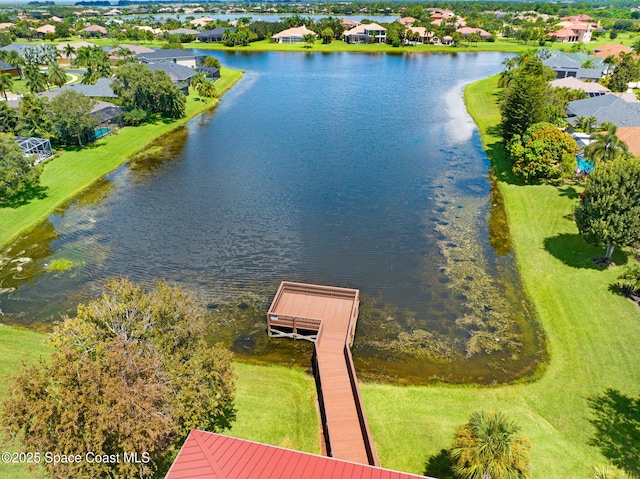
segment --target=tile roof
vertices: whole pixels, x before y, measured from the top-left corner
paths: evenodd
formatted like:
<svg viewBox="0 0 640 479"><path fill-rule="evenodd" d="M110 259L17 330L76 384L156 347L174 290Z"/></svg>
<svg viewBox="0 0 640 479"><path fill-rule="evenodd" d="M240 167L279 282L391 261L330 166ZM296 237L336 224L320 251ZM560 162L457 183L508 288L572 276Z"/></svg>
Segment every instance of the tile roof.
<svg viewBox="0 0 640 479"><path fill-rule="evenodd" d="M630 127L626 127L618 128L616 133L619 139L626 143L628 147L630 152L634 155L640 157L640 126L632 126Z"/></svg>
<svg viewBox="0 0 640 479"><path fill-rule="evenodd" d="M425 477L316 455L197 430L192 430L164 479L252 479L256 478L265 479L349 479L357 477L366 477L370 479L416 479Z"/></svg>
<svg viewBox="0 0 640 479"><path fill-rule="evenodd" d="M617 57L622 53L630 53L634 51L631 48L623 45L613 43L615 44L607 44L598 46L594 48L595 53L594 55L598 57L605 58L610 55Z"/></svg>
<svg viewBox="0 0 640 479"><path fill-rule="evenodd" d="M588 93L591 92L595 93L598 92L609 92L610 90L604 86L598 83L594 82L586 82L578 79L574 77L564 77L566 78L557 79L549 82L550 86L558 88L569 88L573 90L581 90Z"/></svg>
<svg viewBox="0 0 640 479"><path fill-rule="evenodd" d="M316 33L306 28L306 25L302 25L301 27L296 27L284 30L273 35L272 38L291 37L302 37L307 34L311 34L316 35Z"/></svg>

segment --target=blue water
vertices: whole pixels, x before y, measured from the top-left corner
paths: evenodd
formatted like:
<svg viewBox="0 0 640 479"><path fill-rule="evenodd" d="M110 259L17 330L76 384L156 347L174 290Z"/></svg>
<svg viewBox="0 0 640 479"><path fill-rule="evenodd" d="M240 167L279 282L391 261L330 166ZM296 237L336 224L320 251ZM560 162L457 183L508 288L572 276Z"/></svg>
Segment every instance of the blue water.
<svg viewBox="0 0 640 479"><path fill-rule="evenodd" d="M500 72L506 53L417 54L265 53L232 52L220 55L222 63L247 72L214 112L191 121L185 129L163 140L169 151L164 159L138 161L117 170L0 255L0 301L4 322L47 325L102 290L106 278L125 275L147 286L163 278L193 291L199 301L210 306L235 295L258 291L273 294L282 279L359 288L364 297L374 297L396 312L404 330L448 331L465 311L464 296L449 289L442 247L451 243L442 226L458 221L494 275L513 266L513 260L497 256L490 244L487 223L489 208L488 162L472 119L467 115L462 96L465 83ZM56 259L71 259L75 266L66 272L49 272L46 266ZM358 324L359 331L383 335L384 321L376 325ZM441 363L428 371L421 362L411 374L435 375ZM252 334L263 334L263 323L251 324ZM480 371L473 380L491 380L492 376ZM358 357L367 362L367 351L359 350Z"/></svg>
<svg viewBox="0 0 640 479"><path fill-rule="evenodd" d="M580 172L586 174L590 174L592 171L594 167L594 163L584 157L579 156L576 158L577 162L577 167Z"/></svg>

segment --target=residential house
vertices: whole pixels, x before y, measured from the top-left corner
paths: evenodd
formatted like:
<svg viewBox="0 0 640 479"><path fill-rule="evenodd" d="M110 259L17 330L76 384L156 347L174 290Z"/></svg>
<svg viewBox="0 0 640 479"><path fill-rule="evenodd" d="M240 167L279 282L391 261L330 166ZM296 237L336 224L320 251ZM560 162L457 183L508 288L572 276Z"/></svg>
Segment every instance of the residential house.
<svg viewBox="0 0 640 479"><path fill-rule="evenodd" d="M189 22L192 26L199 27L203 27L215 21L215 20L205 16L201 17L202 18L192 20Z"/></svg>
<svg viewBox="0 0 640 479"><path fill-rule="evenodd" d="M418 34L419 38L416 41L408 43L421 43L425 44L429 43L434 44L440 44L440 39L432 31L428 31L426 27L409 27L408 30Z"/></svg>
<svg viewBox="0 0 640 479"><path fill-rule="evenodd" d="M640 126L628 126L619 128L616 133L619 139L626 143L630 152L635 156L640 157Z"/></svg>
<svg viewBox="0 0 640 479"><path fill-rule="evenodd" d="M8 30L16 26L14 25L16 24L9 22L3 22L5 23L0 23L0 31L3 31Z"/></svg>
<svg viewBox="0 0 640 479"><path fill-rule="evenodd" d="M561 29L550 33L547 35L553 40L562 43L585 43L591 41L593 31L599 28L597 25L583 22L560 22Z"/></svg>
<svg viewBox="0 0 640 479"><path fill-rule="evenodd" d="M566 78L557 79L549 82L549 85L556 88L568 88L574 90L580 90L587 94L589 97L600 96L610 92L608 88L596 82L586 82L573 77L564 77Z"/></svg>
<svg viewBox="0 0 640 479"><path fill-rule="evenodd" d="M53 98L68 90L77 92L91 98L117 98L117 96L112 89L111 84L113 82L113 78L99 78L96 83L92 85L79 83L67 85L57 89L43 92L37 94L38 97L45 97L49 99Z"/></svg>
<svg viewBox="0 0 640 479"><path fill-rule="evenodd" d="M614 43L612 44L606 44L598 46L594 48L594 55L601 58L605 58L609 56L613 56L617 58L622 53L630 53L634 50L630 48L621 44Z"/></svg>
<svg viewBox="0 0 640 479"><path fill-rule="evenodd" d="M196 55L179 49L166 49L168 50L159 49L148 53L141 53L136 55L135 58L146 64L156 63L162 61L168 61L173 63L191 68L195 68L198 63Z"/></svg>
<svg viewBox="0 0 640 479"><path fill-rule="evenodd" d="M225 32L232 33L236 31L236 29L232 27L217 27L214 29L205 31L199 34L196 39L201 42L222 42L225 36Z"/></svg>
<svg viewBox="0 0 640 479"><path fill-rule="evenodd" d="M578 14L580 15L568 16L563 17L560 19L564 21L575 22L589 22L593 20L594 19L590 16L586 14Z"/></svg>
<svg viewBox="0 0 640 479"><path fill-rule="evenodd" d="M346 43L386 43L386 28L383 27L376 23L371 23L369 24L362 24L344 33L344 39Z"/></svg>
<svg viewBox="0 0 640 479"><path fill-rule="evenodd" d="M331 457L321 456L204 431L192 430L183 445L164 479L230 478L241 479L252 479L256 477L267 479L305 479L327 477L334 479L349 479L357 477L372 479L426 479L421 476L343 460Z"/></svg>
<svg viewBox="0 0 640 479"><path fill-rule="evenodd" d="M91 25L79 31L78 33L82 34L83 33L88 34L93 37L98 37L105 36L108 34L107 30L103 26L97 25Z"/></svg>
<svg viewBox="0 0 640 479"><path fill-rule="evenodd" d="M303 26L287 29L276 34L272 36L272 40L277 43L304 43L304 36L308 34L316 35L316 33L306 28L306 25L301 25Z"/></svg>
<svg viewBox="0 0 640 479"><path fill-rule="evenodd" d="M129 44L121 44L117 47L112 49L108 52L111 63L114 64L121 60L125 60L128 56L128 54L123 52L131 52L131 55L135 57L135 55L146 53L152 53L156 51L151 48L139 45Z"/></svg>
<svg viewBox="0 0 640 479"><path fill-rule="evenodd" d="M359 23L353 20L349 19L344 19L340 24L348 30L349 30L358 26L360 24Z"/></svg>
<svg viewBox="0 0 640 479"><path fill-rule="evenodd" d="M454 44L455 43L452 36L446 35L448 36L444 36L441 40L442 45L450 46Z"/></svg>
<svg viewBox="0 0 640 479"><path fill-rule="evenodd" d="M76 54L72 53L68 58L64 52L64 51L68 44L70 46L76 51L80 48L85 47L93 48L97 45L84 41L78 41L76 42L69 42L63 43L56 45L56 49L57 49L59 53L59 57L58 62L62 64L68 64L76 58Z"/></svg>
<svg viewBox="0 0 640 479"><path fill-rule="evenodd" d="M188 87L190 86L192 77L198 74L198 71L188 67L169 61L164 60L145 65L154 72L157 71L164 71L170 78L173 83L178 86L185 95L188 95Z"/></svg>
<svg viewBox="0 0 640 479"><path fill-rule="evenodd" d="M19 67L15 65L11 65L3 61L0 61L0 74L5 74L10 73L13 77L20 76L20 72Z"/></svg>
<svg viewBox="0 0 640 479"><path fill-rule="evenodd" d="M464 39L465 38L474 33L479 33L481 40L486 40L492 37L492 34L480 28L466 27L466 26L456 30L456 32L460 33Z"/></svg>
<svg viewBox="0 0 640 479"><path fill-rule="evenodd" d="M179 36L186 35L190 35L195 36L200 34L200 32L196 30L192 29L182 28L177 28L179 29L172 30L168 30L167 33L171 35L181 35Z"/></svg>
<svg viewBox="0 0 640 479"><path fill-rule="evenodd" d="M640 126L640 102L627 101L623 98L612 94L606 94L585 99L572 101L568 103L567 112L568 116L567 121L571 124L578 116L594 116L596 119L596 126L606 122L612 123L616 125L620 128L627 127L636 127Z"/></svg>
<svg viewBox="0 0 640 479"><path fill-rule="evenodd" d="M55 33L55 26L48 24L40 27L35 30L36 32L36 36L42 37L48 33Z"/></svg>
<svg viewBox="0 0 640 479"><path fill-rule="evenodd" d="M408 28L412 27L415 22L416 24L416 19L412 17L403 17L397 20L397 21L406 28Z"/></svg>
<svg viewBox="0 0 640 479"><path fill-rule="evenodd" d="M552 50L548 59L543 60L543 64L556 72L556 78L575 77L582 80L592 80L596 81L605 76L608 70L608 65L604 64L602 58L591 56L581 52L572 53Z"/></svg>

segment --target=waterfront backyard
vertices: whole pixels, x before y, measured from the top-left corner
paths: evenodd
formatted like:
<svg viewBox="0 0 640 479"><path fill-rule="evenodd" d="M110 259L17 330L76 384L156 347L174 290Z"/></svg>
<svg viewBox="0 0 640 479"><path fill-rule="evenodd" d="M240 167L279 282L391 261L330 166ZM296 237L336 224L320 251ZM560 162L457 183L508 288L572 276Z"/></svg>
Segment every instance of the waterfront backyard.
<svg viewBox="0 0 640 479"><path fill-rule="evenodd" d="M534 377L524 374L528 383L488 387L468 386L457 387L438 384L427 387L400 387L379 383L364 383L362 391L367 415L382 464L387 467L419 473L423 472L428 457L449 446L456 427L466 421L471 411L501 409L518 422L533 444L532 455L535 477L587 477L590 466L606 462L599 449L609 438L597 435L589 420L593 413L593 402L603 401L608 387L628 398L635 397L640 393L638 376L640 313L629 301L613 293L609 287L619 273L619 266L603 271L591 264L591 258L601 252L584 244L577 235L571 216L579 191L573 186L522 186L515 183L505 171L497 138L492 134L499 119L495 105L495 77L474 84L466 90L467 105L480 127L484 142L495 162L499 187L504 199L516 261L521 272L524 290L515 288L521 299L528 295L544 333L549 356L548 364L534 368ZM229 261L221 272L246 269L249 277L265 275L259 282L229 277L218 288L241 292L256 285L262 288L271 284L269 262L274 257L280 258L278 275L300 275L305 278L344 283L367 289L376 296L376 286L386 298L393 298L397 308L403 303L410 305L409 310L414 313L420 309L442 315L430 324L443 326L454 319L457 312L464 311L464 300L458 297L459 309L440 311L441 307L456 300L455 295L439 296L448 292L452 269L447 269L447 255L442 253L435 269L444 268L443 276L435 276L435 282L440 282L438 278L444 278L443 288L428 296L429 301L419 301L415 298L422 290L411 290L403 297L402 292L384 288L371 279L371 271L377 270L385 273L377 283L396 282L407 276L422 278L422 287L433 285L423 278L428 275L424 262L420 262L419 274L407 266L398 269L396 260L405 254L406 264L412 264L417 257L441 254L455 234L455 244L465 245L471 238L484 238L482 253L494 248L486 222L491 213L488 201L490 185L486 175L488 165L480 154L476 163L467 161L478 154L481 144L469 119L460 110L462 106L459 100L463 85L459 84L438 112L434 106L429 109L437 134L428 141L419 139L424 130L417 127L415 119L386 105L385 115L350 115L358 120L357 127L366 129L383 117L389 129L400 126L410 133L396 138L392 144L395 152L405 148L415 160L399 160L396 154L381 154L374 148L365 151L368 162L359 165L328 161L327 158L357 158L356 153L349 155L338 149L330 149L336 135L329 120L335 118L335 111L313 124L313 138L319 132L324 140L322 147L327 153L319 155L332 172L348 173L351 168L356 172L353 182L340 183L340 177L332 178L335 197L329 196L322 183L325 178L323 170L304 170L304 163L309 151L295 144L286 144L287 148L295 152L295 166L307 173L305 185L310 185L304 196L291 189L280 188L298 208L292 211L276 210L272 219L277 218L276 227L260 224L256 231L245 230L244 235L234 237L223 245L237 254L237 238L246 238L259 233L271 235L274 247L260 255L240 256L240 263ZM171 173L174 179L190 170L203 174L207 165L195 163L183 154L175 158L153 161L144 166L110 175L105 183L85 202L90 210L75 210L71 208L63 214L53 218L48 228L51 233L50 251L35 262L45 263L49 257L63 257L65 252L73 252L85 258L90 257L83 245L96 241L107 248L112 242L102 229L96 235L93 224L104 222L108 226L132 213L138 213L133 218L143 219L147 210L134 208L114 209L114 220L110 220L101 205L119 205L115 198L118 188L151 184L165 173ZM263 399L270 382L277 383L292 372L288 369L241 365L237 368L240 378L238 408L263 419L254 422L241 417L231 433L247 438L305 450L317 450L317 444L307 442L309 438L317 437L318 427L309 417L308 411L313 409L313 385L311 377L297 376L300 383L295 389L300 405L291 419L291 425L274 433L273 429L283 427L269 420L269 403ZM365 187L361 185L375 172L379 177L381 172L387 176L395 174L395 169L411 167L408 174L399 178L409 192L394 189L384 182L374 184L376 193L382 196L389 210L381 210L393 220L389 224L396 227L403 224L402 235L381 234L382 242L368 249L362 260L373 263L372 269L355 270L355 278L344 275L331 276L354 250L348 249L319 268L317 263L305 263L286 254L294 246L304 245L311 238L326 242L317 229L312 228L316 223L336 236L336 241L327 245L333 247L355 235L355 244L367 246L367 235L357 236L357 230L367 223L348 223L340 226L341 212L362 207L362 217L373 214L376 225L384 225L383 217L375 215L381 205L367 206L373 196L367 195L354 205L350 190ZM237 141L234 147L216 153L221 160L214 162L216 175L224 177L229 187L224 193L229 194L231 190L243 193L238 199L250 208L257 208L256 198L250 194L253 189L270 186L265 194L258 197L261 201L268 201L272 192L281 184L291 185L278 174L279 170L265 160L252 166L252 172L259 175L259 182L241 174L247 164L231 164L230 159L241 160L231 154L247 139L248 132L254 131L255 124L243 122L242 114L232 114L232 110L242 108L243 94L259 81L261 76L270 76L268 71L259 75L247 75L247 79L213 117L206 118L189 125L189 135L222 118L229 126L217 133L213 142L199 144L190 138L179 137L175 140L187 152L194 152L194 157L203 157L207 145L218 145L230 139ZM58 284L53 276L35 269L27 282L52 288L42 299L35 294L21 296L20 290L29 291L29 287L19 286L14 297L14 307L22 300L31 305L46 301L69 288L71 278L62 277ZM140 272L138 262L133 270L144 281L146 275L159 275L165 272L161 266L168 264L181 273L167 279L185 283L203 291L210 287L210 283L201 285L191 280L179 258L158 252L153 258L153 270ZM508 260L514 261L513 252L504 256L495 253L487 255L486 270L492 273L508 269ZM451 224L450 220L478 216L481 226L473 233L463 230L446 228ZM419 159L425 159L425 152L437 160L435 166L448 172L442 178L429 180L428 175L418 176L426 171L435 176L432 170ZM415 249L417 243L403 243L402 236L407 235L427 242L430 234L435 236L433 250ZM427 321L420 325L413 316L402 313L404 333L426 328ZM314 200L327 209L315 213L310 223L304 223L302 219L307 212L305 201ZM357 89L347 90L341 104L351 106L357 111L358 101L362 99ZM382 63L361 65L359 70L368 74L373 71L383 76L391 70ZM96 285L103 272L89 263L86 277L79 268L77 281L85 281L87 277L94 278ZM414 204L423 214L410 211L404 217L392 208L397 197L400 204ZM297 100L295 111L304 112L312 106L313 96L305 94ZM154 227L162 228L162 223L152 222L147 229L139 232L141 238L154 238ZM246 339L235 344L242 352L246 345L252 345L254 336L243 331L239 336ZM393 68L410 73L416 64L397 60ZM380 362L374 367L365 360L358 368L380 373ZM392 378L399 373L393 370L393 362L387 359L384 372ZM342 86L356 70L351 64L348 72L337 78ZM110 254L101 258L101 265L118 259L118 254L110 250ZM327 257L329 248L315 246L318 260ZM286 99L274 85L266 91L282 101ZM214 308L216 298L201 294L202 302ZM367 346L356 344L354 355L360 354L366 358ZM273 118L267 105L264 111L257 110L258 118ZM493 72L489 67L483 77L499 70L500 59L490 59L496 65ZM412 226L403 223L404 218L409 223L419 220L420 225L411 236ZM626 254L615 258L619 265L631 260ZM308 116L301 114L291 118L299 121L310 121ZM385 263L389 251L398 251L390 263ZM425 105L415 100L410 108L425 109ZM428 65L428 69L444 71L443 65ZM384 94L368 91L367 95L382 99ZM302 82L296 84L313 92L313 86ZM436 362L440 367L439 374L448 367L446 362ZM203 208L201 220L214 213ZM246 209L242 220L254 220ZM209 195L216 195L216 187L204 190ZM258 334L264 334L264 327L254 324ZM67 227L72 240L64 240L64 234ZM233 216L236 210L228 209L223 216ZM466 281L473 288L478 282L473 278ZM285 394L285 388L278 390L270 389L275 394ZM152 205L158 207L157 197L150 197ZM422 195L432 199L429 203L418 199ZM304 225L302 229L290 228L292 224ZM619 410L619 419L625 419L624 410ZM446 89L441 93L432 92L433 96L446 94ZM216 200L226 199L225 195L217 195ZM34 322L26 314L21 319ZM494 363L489 372L499 370ZM190 253L194 253L186 242L185 247ZM125 273L124 263L120 263L121 272ZM387 313L395 308L386 307L383 311ZM337 207L344 204L349 206L346 210ZM287 123L277 123L283 130ZM181 189L176 186L171 192L176 193ZM142 201L142 196L136 195L136 201ZM345 123L344 131L353 124ZM217 205L230 205L218 200ZM358 140L350 135L349 142ZM421 84L421 88L429 90L427 85ZM393 341L393 337L386 337L387 342ZM385 319L372 314L371 318ZM458 78L451 71L450 78ZM276 201L268 206L279 206ZM234 235L231 228L225 232ZM429 220L428 227L421 226ZM416 98L411 91L410 98ZM9 350L15 346L7 345ZM312 179L319 183L314 185Z"/></svg>

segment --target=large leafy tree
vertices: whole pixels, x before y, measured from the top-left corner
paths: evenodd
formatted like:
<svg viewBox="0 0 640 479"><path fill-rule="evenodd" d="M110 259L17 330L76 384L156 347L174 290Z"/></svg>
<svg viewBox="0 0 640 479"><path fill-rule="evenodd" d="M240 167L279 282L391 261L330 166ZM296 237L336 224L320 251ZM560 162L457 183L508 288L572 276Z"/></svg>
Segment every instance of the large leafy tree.
<svg viewBox="0 0 640 479"><path fill-rule="evenodd" d="M575 220L580 233L586 241L597 246L606 247L605 262L610 262L611 256L615 247L623 247L636 240L640 234L640 162L634 159L625 158L597 165L589 179L582 195L582 200L575 210Z"/></svg>
<svg viewBox="0 0 640 479"><path fill-rule="evenodd" d="M205 323L201 312L192 298L180 289L163 283L158 284L155 292L146 293L126 280L115 280L108 285L108 290L100 299L78 307L76 318L67 318L54 329L51 342L55 348L49 359L19 372L12 385L9 399L4 402L2 421L11 435L18 437L29 450L56 451L84 456L88 453L119 455L121 461L106 463L44 464L52 477L82 479L125 477L150 477L161 474L173 447L178 447L192 428L219 432L229 427L234 418L234 380L230 352L218 346L210 347L205 343ZM124 453L147 452L149 462L136 463L123 461Z"/></svg>
<svg viewBox="0 0 640 479"><path fill-rule="evenodd" d="M186 101L183 94L171 81L170 77L163 71L152 72L148 67L140 64L127 64L118 68L114 75L115 79L112 85L114 91L119 97L122 104L129 110L137 109L147 111L151 113L160 113L173 118L185 117L186 112Z"/></svg>
<svg viewBox="0 0 640 479"><path fill-rule="evenodd" d="M519 427L500 412L476 412L471 415L468 423L462 426L456 431L450 454L454 462L453 471L460 479L526 479L530 477L530 471L531 467L529 454L530 444L528 440L520 431Z"/></svg>
<svg viewBox="0 0 640 479"><path fill-rule="evenodd" d="M516 70L511 81L502 94L502 99L500 107L502 116L502 131L503 139L507 142L515 135L523 135L530 126L547 120L547 108L546 104L548 73L540 61L534 58L528 58Z"/></svg>
<svg viewBox="0 0 640 479"><path fill-rule="evenodd" d="M619 92L623 92L627 91L629 82L637 81L640 75L640 61L632 53L621 53L617 64L613 72L609 78L607 86L613 91Z"/></svg>
<svg viewBox="0 0 640 479"><path fill-rule="evenodd" d="M69 144L74 143L83 147L82 137L91 131L97 125L97 120L91 113L94 104L93 100L85 95L75 91L67 90L54 98L49 102L49 106L53 122L56 126L56 136L60 139L62 143Z"/></svg>
<svg viewBox="0 0 640 479"><path fill-rule="evenodd" d="M575 157L578 147L575 141L572 137L555 126L548 123L538 123L528 128L524 136L515 135L508 145L508 154L514 172L528 181L551 179L572 176L575 166Z"/></svg>
<svg viewBox="0 0 640 479"><path fill-rule="evenodd" d="M16 110L8 105L7 102L0 102L0 132L7 133L13 133L15 132L18 120L18 114Z"/></svg>
<svg viewBox="0 0 640 479"><path fill-rule="evenodd" d="M32 159L24 156L24 153L17 143L13 134L5 133L0 133L0 168L0 204L11 200L31 189L39 185L40 169L32 166Z"/></svg>
<svg viewBox="0 0 640 479"><path fill-rule="evenodd" d="M584 150L586 156L595 163L612 161L613 160L624 157L628 154L628 146L618 138L616 134L618 127L610 123L603 123L601 126L607 129L604 133L596 133L591 135L591 140L593 140Z"/></svg>
<svg viewBox="0 0 640 479"><path fill-rule="evenodd" d="M45 98L38 98L32 95L28 94L23 96L18 109L18 123L16 127L16 131L20 136L50 138L54 136L54 128L52 120L48 110L48 100Z"/></svg>

